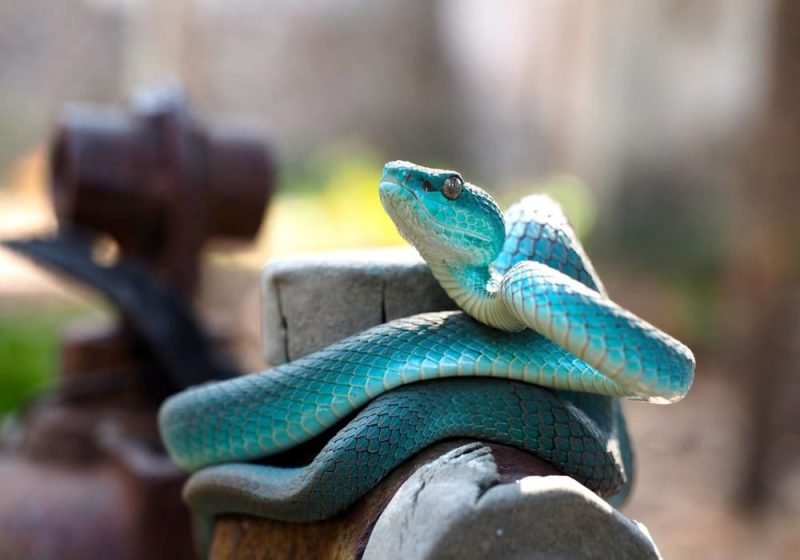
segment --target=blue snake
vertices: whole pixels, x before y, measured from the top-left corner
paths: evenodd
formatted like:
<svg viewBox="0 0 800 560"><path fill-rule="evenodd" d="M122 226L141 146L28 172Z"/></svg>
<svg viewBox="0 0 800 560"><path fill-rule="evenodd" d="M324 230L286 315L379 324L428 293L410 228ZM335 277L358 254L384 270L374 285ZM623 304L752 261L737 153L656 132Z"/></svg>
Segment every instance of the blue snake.
<svg viewBox="0 0 800 560"><path fill-rule="evenodd" d="M619 499L627 494L632 476L632 455L618 397L668 404L684 397L693 382L694 358L689 348L612 302L558 205L542 195L527 197L503 214L489 194L452 171L433 169L399 161L386 164L379 187L380 201L403 237L418 250L443 288L463 311L427 313L377 326L295 361L261 373L192 388L169 399L160 410L160 429L168 452L180 467L194 472L183 492L194 512L207 520L220 513L242 513L304 523L328 518L346 509L403 461L436 441L451 437L468 437L508 444L538 455L604 497ZM304 465L267 465L266 459L333 433Z"/></svg>

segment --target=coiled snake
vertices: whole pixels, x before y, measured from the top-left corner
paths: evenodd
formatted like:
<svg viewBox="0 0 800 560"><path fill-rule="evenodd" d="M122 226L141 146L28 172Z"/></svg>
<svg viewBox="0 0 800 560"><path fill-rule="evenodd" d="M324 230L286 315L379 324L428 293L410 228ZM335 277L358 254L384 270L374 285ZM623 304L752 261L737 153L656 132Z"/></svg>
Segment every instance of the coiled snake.
<svg viewBox="0 0 800 560"><path fill-rule="evenodd" d="M439 439L460 436L491 440L525 449L541 457L605 497L625 495L631 479L631 452L617 396L665 404L683 398L693 381L694 357L687 347L610 301L592 266L558 206L545 196L529 196L503 215L489 195L451 171L430 169L402 161L386 164L379 189L382 204L402 234L418 250L443 288L464 312L427 313L377 326L294 362L261 373L190 389L169 399L159 412L163 442L177 465L194 472L184 491L194 511L207 519L219 513L239 512L289 521L314 521L336 515L363 495L399 463ZM308 441L350 417L308 465L290 468L251 463Z"/></svg>

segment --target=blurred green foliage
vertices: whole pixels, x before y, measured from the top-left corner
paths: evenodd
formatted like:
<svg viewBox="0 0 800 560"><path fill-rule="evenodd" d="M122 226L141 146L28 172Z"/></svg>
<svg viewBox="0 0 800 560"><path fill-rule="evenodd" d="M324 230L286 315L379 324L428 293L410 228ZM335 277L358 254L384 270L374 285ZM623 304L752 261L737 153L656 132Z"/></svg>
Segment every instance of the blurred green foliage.
<svg viewBox="0 0 800 560"><path fill-rule="evenodd" d="M286 169L282 174L280 190L271 207L267 225L269 231L266 252L269 256L299 252L346 248L398 245L403 243L394 225L381 207L377 187L385 160L362 146L344 143L312 156L303 165Z"/></svg>
<svg viewBox="0 0 800 560"><path fill-rule="evenodd" d="M56 347L56 337L51 327L27 317L0 317L0 414L11 411L51 386L55 371Z"/></svg>
<svg viewBox="0 0 800 560"><path fill-rule="evenodd" d="M13 411L54 386L57 370L59 334L65 323L73 318L86 312L86 306L68 305L58 302L46 306L42 304L15 306L11 309L0 309L0 415Z"/></svg>

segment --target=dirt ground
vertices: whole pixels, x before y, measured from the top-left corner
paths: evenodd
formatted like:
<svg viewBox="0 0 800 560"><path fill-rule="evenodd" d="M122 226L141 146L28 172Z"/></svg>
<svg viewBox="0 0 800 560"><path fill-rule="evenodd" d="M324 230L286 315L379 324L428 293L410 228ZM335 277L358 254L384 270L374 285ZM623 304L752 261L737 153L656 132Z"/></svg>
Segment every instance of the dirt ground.
<svg viewBox="0 0 800 560"><path fill-rule="evenodd" d="M638 464L637 483L632 499L623 510L627 515L645 523L665 559L702 560L761 559L794 559L800 557L800 471L782 482L777 489L777 497L760 516L749 516L736 507L734 497L739 480L744 452L742 442L747 433L741 400L732 384L719 372L699 367L696 383L684 401L668 406L626 403L627 417L637 453Z"/></svg>

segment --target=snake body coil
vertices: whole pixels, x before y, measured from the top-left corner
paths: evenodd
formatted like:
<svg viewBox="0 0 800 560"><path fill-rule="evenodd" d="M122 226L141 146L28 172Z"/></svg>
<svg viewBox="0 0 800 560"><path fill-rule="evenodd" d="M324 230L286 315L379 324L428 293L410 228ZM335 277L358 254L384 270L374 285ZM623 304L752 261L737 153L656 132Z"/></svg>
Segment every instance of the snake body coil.
<svg viewBox="0 0 800 560"><path fill-rule="evenodd" d="M166 401L160 413L161 434L172 457L184 469L195 471L184 492L194 511L206 517L227 512L249 513L290 521L313 521L337 514L360 497L401 462L437 440L458 436L485 439L516 446L541 456L603 496L625 495L631 476L631 452L617 396L667 404L683 397L691 385L695 359L685 346L611 302L559 207L545 197L529 197L510 209L505 218L488 195L453 172L424 168L401 161L386 165L380 187L381 201L401 232L422 254L438 281L465 312L429 313L380 325L296 361L259 374L190 389ZM240 463L273 455L310 440L358 412L306 467L288 468Z"/></svg>

